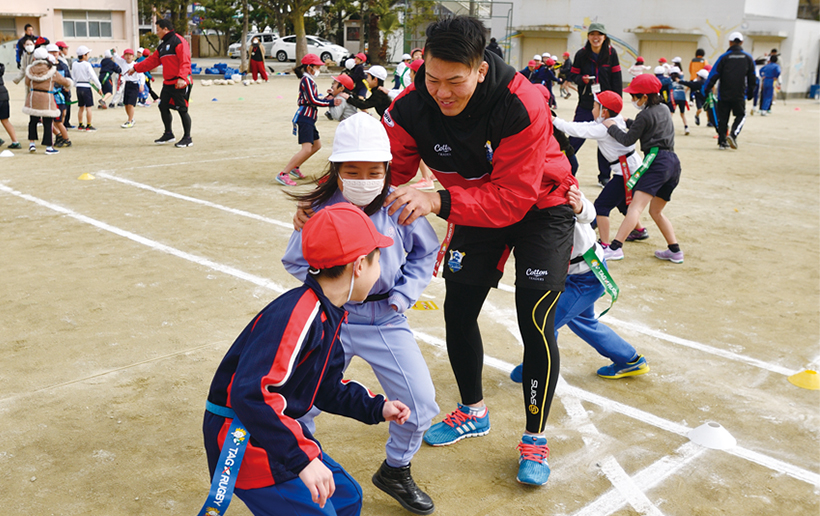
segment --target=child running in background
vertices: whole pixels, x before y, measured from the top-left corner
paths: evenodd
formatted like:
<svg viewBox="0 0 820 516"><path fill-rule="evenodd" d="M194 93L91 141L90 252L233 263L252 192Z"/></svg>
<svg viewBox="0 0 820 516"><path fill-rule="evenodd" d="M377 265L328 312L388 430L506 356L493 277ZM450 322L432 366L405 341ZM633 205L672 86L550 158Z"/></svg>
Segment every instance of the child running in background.
<svg viewBox="0 0 820 516"><path fill-rule="evenodd" d="M107 109L111 100L114 95L114 89L115 85L114 76L122 74L123 71L113 58L114 54L112 50L104 50L104 58L100 61L99 81L102 86L101 88L103 96L98 102L98 108L103 109Z"/></svg>
<svg viewBox="0 0 820 516"><path fill-rule="evenodd" d="M700 116L703 110L704 104L706 99L703 94L702 89L709 72L702 68L696 73L696 80L688 81L680 80L679 83L685 87L690 89L691 97L695 100L696 108L696 113L694 117L696 125L700 126Z"/></svg>
<svg viewBox="0 0 820 516"><path fill-rule="evenodd" d="M558 118L553 119L553 127L569 136L597 140L600 152L609 163L612 175L618 179L607 183L595 201L596 219L600 240L604 248L608 248L610 241L610 223L609 214L613 208L617 208L623 214L627 214L626 182L623 178L622 166L620 160L621 156L625 158L628 170L633 173L639 168L641 161L635 151L635 145L624 146L608 134L607 127L601 123L605 120L613 120L619 128L626 129L627 125L620 113L623 106L622 96L610 91L605 91L595 95L593 111L595 122L568 122ZM625 241L642 240L649 238L648 231L638 222Z"/></svg>
<svg viewBox="0 0 820 516"><path fill-rule="evenodd" d="M680 113L684 126L684 134L689 136L688 122L686 116L686 110L689 109L685 87L685 85L681 83L682 73L679 68L675 67L670 75L674 103Z"/></svg>
<svg viewBox="0 0 820 516"><path fill-rule="evenodd" d="M439 410L435 400L435 390L426 364L404 314L416 301L431 279L439 244L433 228L423 216L409 225L398 224L399 213L389 216L384 200L391 190L389 164L391 159L390 144L385 128L373 117L365 113L359 113L339 124L335 134L329 169L317 182L317 189L295 198L318 214L329 206L352 203L368 215L378 231L392 236L394 244L381 250L380 262L381 276L366 299L347 303L348 319L341 325L341 340L344 351L346 368L353 356L359 356L370 365L389 399L401 400L409 407L411 415L402 426L391 424L386 449L386 459L373 477L373 483L398 501L404 508L417 514L428 514L434 511L433 501L414 483L410 470L410 462L420 447L424 433ZM308 272L308 263L303 255L302 232L296 231L292 235L282 261L286 269L299 280L304 280ZM312 434L315 427L313 419L319 412L314 409L301 420Z"/></svg>
<svg viewBox="0 0 820 516"><path fill-rule="evenodd" d="M304 162L321 149L320 136L315 126L319 107L328 107L333 104L337 105L341 103L339 99L326 99L319 96L315 79L320 67L324 64L316 54L308 54L302 58L300 66L295 69L295 73L300 79L298 103L298 108L293 118L293 134L298 136L298 141L302 148L290 159L283 171L276 176L276 180L280 183L287 186L296 186L297 184L290 176L301 179L305 177L299 169Z"/></svg>
<svg viewBox="0 0 820 516"><path fill-rule="evenodd" d="M76 85L76 89L78 105L78 123L77 130L92 132L97 130L91 125L92 119L92 109L94 105L92 91L92 84L99 93L101 90L101 85L91 65L88 61L88 57L90 53L90 49L83 45L77 47L78 60L74 65L72 71L72 75ZM86 117L86 125L83 124L83 117L84 113Z"/></svg>
<svg viewBox="0 0 820 516"><path fill-rule="evenodd" d="M354 96L364 98L367 92L367 88L364 82L366 79L366 75L364 69L364 64L367 60L367 56L363 53L360 52L354 56L354 66L350 71L350 75L354 82Z"/></svg>
<svg viewBox="0 0 820 516"><path fill-rule="evenodd" d="M10 121L10 106L8 90L4 84L5 65L0 61L0 122L1 123L11 139L11 144L7 147L10 149L20 149L21 145L17 139L16 133L13 125ZM0 146L5 142L0 138Z"/></svg>
<svg viewBox="0 0 820 516"><path fill-rule="evenodd" d="M643 57L638 56L634 65L630 67L628 71L632 76L633 78L643 74L652 68L649 66L645 65Z"/></svg>
<svg viewBox="0 0 820 516"><path fill-rule="evenodd" d="M242 331L220 364L210 385L203 424L204 441L212 483L211 492L199 515L225 514L234 490L255 516L319 516L360 514L362 501L361 486L322 449L313 434L299 421L313 406L372 425L386 420L402 425L411 414L403 402L372 394L362 384L342 379L345 359L338 333L347 314L342 307L348 300L363 302L380 275L379 250L394 244L392 239L379 233L367 215L347 203L324 208L305 224L301 251L310 268L303 285L284 293L265 307Z"/></svg>
<svg viewBox="0 0 820 516"><path fill-rule="evenodd" d="M681 170L679 159L674 152L674 125L670 114L661 103L660 91L661 85L657 77L648 74L637 77L624 91L631 94L633 105L640 111L634 121L627 121L628 132L623 131L613 119L604 120L603 124L607 126L609 135L626 147L640 140L645 162L633 175L628 184L632 185L632 201L628 209L627 214L605 254L606 259L621 259L623 255L622 245L629 233L638 221L643 210L648 206L651 215L667 242L669 249L654 251L657 258L683 264L684 256L677 241L673 227L663 211L679 181Z"/></svg>
<svg viewBox="0 0 820 516"><path fill-rule="evenodd" d="M661 84L659 95L663 104L665 104L671 113L675 113L675 104L672 86L672 82L667 73L665 67L659 66L654 69L654 74Z"/></svg>
<svg viewBox="0 0 820 516"><path fill-rule="evenodd" d="M572 331L612 363L597 370L598 376L608 379L615 379L645 374L650 370L645 358L636 351L633 347L610 328L599 321L595 314L595 303L605 292L603 281L608 281L609 277L600 281L593 267L599 270L605 268L604 251L595 241L595 233L590 224L595 216L595 210L590 202L577 187L572 186L568 192L567 196L576 216L572 254L564 292L558 301L555 311L555 333L557 338L559 328L566 324ZM523 365L519 364L511 371L510 378L517 383L522 383Z"/></svg>

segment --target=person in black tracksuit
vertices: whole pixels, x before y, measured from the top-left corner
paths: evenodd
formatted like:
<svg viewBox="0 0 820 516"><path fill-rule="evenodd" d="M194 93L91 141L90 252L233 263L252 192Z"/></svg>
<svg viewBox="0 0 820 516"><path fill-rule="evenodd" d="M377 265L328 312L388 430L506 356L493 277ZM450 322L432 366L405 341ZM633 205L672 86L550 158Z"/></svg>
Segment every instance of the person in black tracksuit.
<svg viewBox="0 0 820 516"><path fill-rule="evenodd" d="M578 103L573 121L579 122L594 121L592 110L594 106L593 91L599 88L603 91L612 91L621 96L623 89L621 69L617 52L612 48L610 39L606 34L606 30L603 24L595 22L588 27L588 40L585 46L576 53L568 76L569 80L577 85L579 97ZM609 181L611 170L608 161L598 152L599 185L603 186ZM573 137L569 139L576 152L580 149L585 140Z"/></svg>
<svg viewBox="0 0 820 516"><path fill-rule="evenodd" d="M756 81L754 58L742 49L743 35L737 31L730 35L731 45L727 51L717 59L702 89L703 95L707 94L719 79L717 112L718 118L718 142L719 148L724 149L728 147L737 148L737 139L745 121L745 101L752 99ZM730 112L734 114L734 120L731 131L727 136Z"/></svg>

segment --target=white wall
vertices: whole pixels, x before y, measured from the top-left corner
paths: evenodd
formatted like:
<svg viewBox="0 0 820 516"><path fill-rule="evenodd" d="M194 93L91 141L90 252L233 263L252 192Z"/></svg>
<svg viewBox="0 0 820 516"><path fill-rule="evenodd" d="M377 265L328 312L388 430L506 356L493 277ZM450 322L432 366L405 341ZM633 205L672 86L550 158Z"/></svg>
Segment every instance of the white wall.
<svg viewBox="0 0 820 516"><path fill-rule="evenodd" d="M776 18L795 19L798 10L799 0L779 0L775 1L769 0L746 0L745 5L745 13L748 15L756 15Z"/></svg>
<svg viewBox="0 0 820 516"><path fill-rule="evenodd" d="M782 79L783 90L792 95L804 93L808 93L810 86L815 84L818 64L820 57L820 22L805 20L796 20L792 36L785 41L791 40L791 45L788 49L789 55L784 57L785 64L781 63L785 77Z"/></svg>

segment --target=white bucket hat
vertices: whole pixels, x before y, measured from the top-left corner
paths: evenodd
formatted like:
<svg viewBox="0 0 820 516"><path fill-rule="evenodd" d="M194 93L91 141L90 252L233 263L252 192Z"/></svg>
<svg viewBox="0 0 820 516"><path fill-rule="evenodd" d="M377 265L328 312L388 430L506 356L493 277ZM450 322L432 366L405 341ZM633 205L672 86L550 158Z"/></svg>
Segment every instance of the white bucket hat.
<svg viewBox="0 0 820 516"><path fill-rule="evenodd" d="M91 52L91 50L87 47L83 45L81 45L77 47L76 52L78 56L82 56L87 54Z"/></svg>
<svg viewBox="0 0 820 516"><path fill-rule="evenodd" d="M705 79L709 76L709 71L705 70L706 69L702 69L697 72L697 76L702 78Z"/></svg>
<svg viewBox="0 0 820 516"><path fill-rule="evenodd" d="M34 50L33 55L34 59L37 60L45 60L47 59L49 55L47 50L43 47L39 47Z"/></svg>
<svg viewBox="0 0 820 516"><path fill-rule="evenodd" d="M337 128L334 139L332 153L328 160L335 163L356 161L375 162L386 162L392 160L392 155L390 151L390 142L384 127L378 120L366 113L361 112L342 121Z"/></svg>
<svg viewBox="0 0 820 516"><path fill-rule="evenodd" d="M377 65L373 65L365 72L375 77L382 80L386 80L387 76L387 72L384 67Z"/></svg>

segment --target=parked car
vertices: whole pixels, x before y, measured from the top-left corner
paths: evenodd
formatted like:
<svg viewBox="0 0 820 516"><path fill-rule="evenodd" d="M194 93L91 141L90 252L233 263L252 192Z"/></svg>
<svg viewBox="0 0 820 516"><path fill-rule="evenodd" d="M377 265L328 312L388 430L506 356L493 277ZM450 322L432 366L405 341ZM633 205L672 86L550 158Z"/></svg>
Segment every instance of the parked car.
<svg viewBox="0 0 820 516"><path fill-rule="evenodd" d="M261 41L266 57L272 57L272 48L278 37L276 34L270 33L249 33L247 43L248 47L250 47L250 43L254 37L258 37ZM233 59L241 58L241 41L229 45L228 50L228 56Z"/></svg>
<svg viewBox="0 0 820 516"><path fill-rule="evenodd" d="M325 39L315 36L307 35L308 52L318 55L324 61L331 60L337 63L341 63L344 58L349 55L349 51L344 47L335 44ZM274 44L271 51L271 55L275 57L279 62L283 62L295 60L296 56L296 35L290 35L278 39Z"/></svg>

